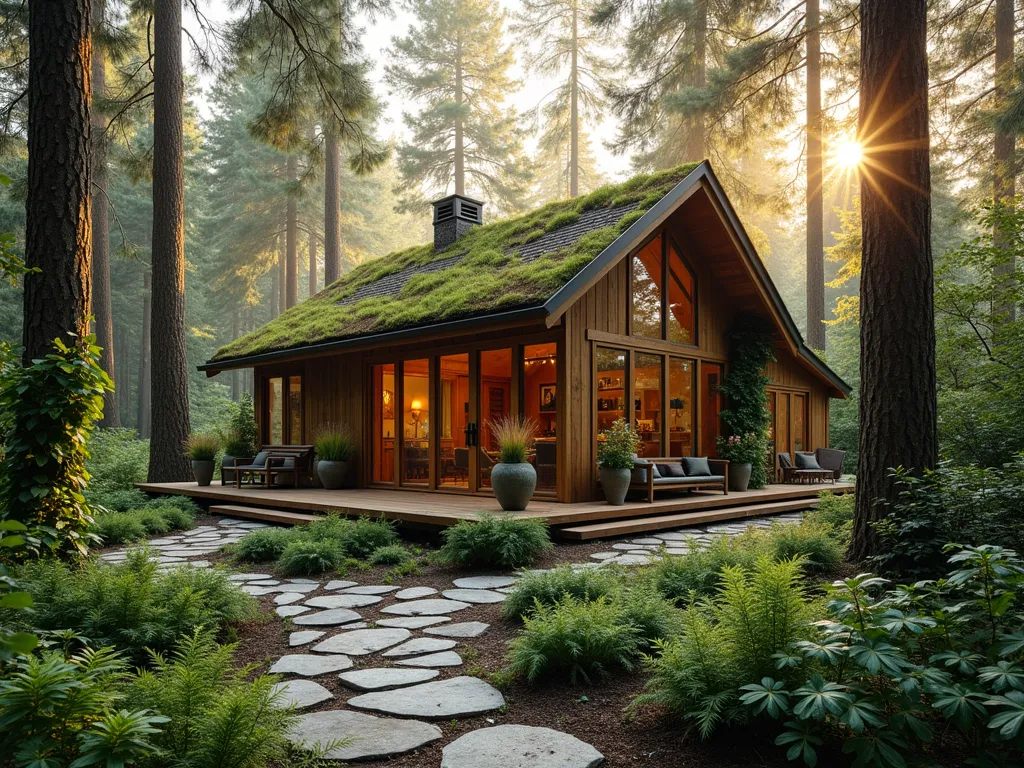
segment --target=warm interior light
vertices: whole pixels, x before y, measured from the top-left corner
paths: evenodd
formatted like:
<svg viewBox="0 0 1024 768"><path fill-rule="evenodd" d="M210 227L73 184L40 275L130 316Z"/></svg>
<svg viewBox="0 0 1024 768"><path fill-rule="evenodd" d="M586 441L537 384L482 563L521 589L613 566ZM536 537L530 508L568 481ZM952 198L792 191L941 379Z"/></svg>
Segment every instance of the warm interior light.
<svg viewBox="0 0 1024 768"><path fill-rule="evenodd" d="M421 410L421 402L417 400L413 400L411 404L411 409L414 410Z"/></svg>
<svg viewBox="0 0 1024 768"><path fill-rule="evenodd" d="M863 148L860 143L855 140L849 139L844 139L833 145L831 153L831 162L837 169L845 171L851 171L859 167L863 160Z"/></svg>

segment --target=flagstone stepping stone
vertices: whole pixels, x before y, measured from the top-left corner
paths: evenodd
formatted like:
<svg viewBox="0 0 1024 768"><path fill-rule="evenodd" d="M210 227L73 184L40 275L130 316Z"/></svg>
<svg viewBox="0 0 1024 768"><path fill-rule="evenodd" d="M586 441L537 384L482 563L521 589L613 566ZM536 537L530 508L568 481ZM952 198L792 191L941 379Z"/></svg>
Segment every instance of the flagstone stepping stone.
<svg viewBox="0 0 1024 768"><path fill-rule="evenodd" d="M306 578L290 578L285 581L292 584L319 584L319 582L315 580Z"/></svg>
<svg viewBox="0 0 1024 768"><path fill-rule="evenodd" d="M341 594L339 595L330 595L315 597L304 603L312 607L325 608L357 608L372 605L381 602L382 598L376 596L362 595Z"/></svg>
<svg viewBox="0 0 1024 768"><path fill-rule="evenodd" d="M345 746L337 746L323 754L324 759L344 761L376 761L408 753L440 739L442 735L441 729L432 724L416 720L392 720L362 713L338 709L307 714L299 717L288 736L289 740L297 747L308 750L338 742L342 737L347 740Z"/></svg>
<svg viewBox="0 0 1024 768"><path fill-rule="evenodd" d="M270 579L263 579L249 582L251 585L256 586L264 587L277 586L281 584L280 580Z"/></svg>
<svg viewBox="0 0 1024 768"><path fill-rule="evenodd" d="M352 660L346 655L289 654L281 657L270 669L271 674L293 674L305 676L315 676L350 669L353 664Z"/></svg>
<svg viewBox="0 0 1024 768"><path fill-rule="evenodd" d="M396 585L367 585L365 586L356 586L344 588L344 592L348 594L361 595L381 595L389 593L399 589L400 587Z"/></svg>
<svg viewBox="0 0 1024 768"><path fill-rule="evenodd" d="M430 587L412 587L400 591L395 594L395 597L400 600L408 600L417 599L437 594L437 590Z"/></svg>
<svg viewBox="0 0 1024 768"><path fill-rule="evenodd" d="M604 756L592 746L568 734L547 728L521 725L499 725L471 731L448 744L442 750L441 768L595 768L604 762Z"/></svg>
<svg viewBox="0 0 1024 768"><path fill-rule="evenodd" d="M332 580L325 585L325 589L329 591L337 590L354 586L357 586L358 582L343 580Z"/></svg>
<svg viewBox="0 0 1024 768"><path fill-rule="evenodd" d="M470 607L469 603L455 600L441 599L423 599L396 604L382 609L382 613L407 616L440 615L460 611Z"/></svg>
<svg viewBox="0 0 1024 768"><path fill-rule="evenodd" d="M189 567L202 569L211 567L211 562L206 560L193 560L183 564Z"/></svg>
<svg viewBox="0 0 1024 768"><path fill-rule="evenodd" d="M338 609L326 610L295 618L293 624L304 626L334 626L352 623L362 619L361 615L352 610L340 608Z"/></svg>
<svg viewBox="0 0 1024 768"><path fill-rule="evenodd" d="M470 676L459 676L443 680L437 680L395 690L369 693L353 697L347 703L350 707L403 717L434 719L447 719L475 715L501 708L505 705L505 699L499 691L485 681Z"/></svg>
<svg viewBox="0 0 1024 768"><path fill-rule="evenodd" d="M377 626L388 627L398 627L410 629L414 629L432 626L451 621L451 618L446 616L412 616L410 617L392 618L380 619L375 622Z"/></svg>
<svg viewBox="0 0 1024 768"><path fill-rule="evenodd" d="M617 543L612 545L612 549L623 551L636 549L637 547L634 545L626 543Z"/></svg>
<svg viewBox="0 0 1024 768"><path fill-rule="evenodd" d="M489 624L482 622L473 621L450 624L425 629L424 632L429 635L445 637L468 638L477 637L481 635L489 628Z"/></svg>
<svg viewBox="0 0 1024 768"><path fill-rule="evenodd" d="M658 546L663 545L663 541L659 538L649 537L645 537L643 538L638 538L631 541L632 544L643 545L649 545Z"/></svg>
<svg viewBox="0 0 1024 768"><path fill-rule="evenodd" d="M326 631L306 630L301 631L297 631L289 633L289 646L293 647L307 644L316 640L326 634Z"/></svg>
<svg viewBox="0 0 1024 768"><path fill-rule="evenodd" d="M365 655L377 652L408 640L411 636L411 632L407 629L397 628L385 629L364 629L341 633L328 638L312 648L313 651L321 653L339 653L353 655Z"/></svg>
<svg viewBox="0 0 1024 768"><path fill-rule="evenodd" d="M452 640L444 640L436 638L422 637L412 639L384 653L383 657L403 657L449 650L455 647L458 644Z"/></svg>
<svg viewBox="0 0 1024 768"><path fill-rule="evenodd" d="M275 608L275 612L280 616L284 618L293 617L297 617L308 612L313 609L306 606L292 605L286 605Z"/></svg>
<svg viewBox="0 0 1024 768"><path fill-rule="evenodd" d="M604 563L613 563L626 566L635 565L644 565L651 562L651 558L646 555L627 554L629 553L619 556L613 560L608 560Z"/></svg>
<svg viewBox="0 0 1024 768"><path fill-rule="evenodd" d="M506 599L506 595L494 591L481 589L453 589L445 590L442 594L448 599L461 601L474 604L486 604L502 602Z"/></svg>
<svg viewBox="0 0 1024 768"><path fill-rule="evenodd" d="M273 693L281 692L282 696L278 700L279 705L286 706L292 706L299 709L306 708L333 698L333 694L321 685L311 680L298 679L274 684Z"/></svg>
<svg viewBox="0 0 1024 768"><path fill-rule="evenodd" d="M264 587L260 587L269 593L280 592L299 592L305 594L317 590L319 585L315 583L309 584L299 583L297 584L293 583L291 584L284 584L276 586Z"/></svg>
<svg viewBox="0 0 1024 768"><path fill-rule="evenodd" d="M600 561L608 560L618 556L618 552L597 552L590 555L591 558Z"/></svg>
<svg viewBox="0 0 1024 768"><path fill-rule="evenodd" d="M474 589L495 589L514 585L516 581L515 577L505 576L476 576L456 579L453 583L457 588Z"/></svg>
<svg viewBox="0 0 1024 768"><path fill-rule="evenodd" d="M396 663L404 666L419 667L440 667L459 666L463 664L463 660L457 652L451 651L444 651L397 661Z"/></svg>
<svg viewBox="0 0 1024 768"><path fill-rule="evenodd" d="M287 605L298 601L304 599L305 595L301 593L291 592L285 592L277 595L274 599L275 604L280 605Z"/></svg>
<svg viewBox="0 0 1024 768"><path fill-rule="evenodd" d="M339 680L346 686L359 691L377 691L390 690L431 680L439 675L440 671L436 669L369 668L344 672L339 675Z"/></svg>
<svg viewBox="0 0 1024 768"><path fill-rule="evenodd" d="M178 545L179 541L176 539L169 539L166 538L162 539L152 539L148 541L149 545L158 547L162 545Z"/></svg>

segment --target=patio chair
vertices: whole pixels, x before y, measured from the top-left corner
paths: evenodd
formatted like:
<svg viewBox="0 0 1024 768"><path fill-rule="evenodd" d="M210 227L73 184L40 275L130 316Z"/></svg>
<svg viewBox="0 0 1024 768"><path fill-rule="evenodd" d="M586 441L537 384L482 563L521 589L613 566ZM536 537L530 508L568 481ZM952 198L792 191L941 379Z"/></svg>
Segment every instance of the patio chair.
<svg viewBox="0 0 1024 768"><path fill-rule="evenodd" d="M251 485L256 485L261 478L263 488L270 488L278 477L291 477L294 487L299 487L301 478L311 478L312 472L313 446L263 445L251 464L234 466L236 488L241 488L244 480L247 476Z"/></svg>
<svg viewBox="0 0 1024 768"><path fill-rule="evenodd" d="M802 468L795 466L788 452L778 452L777 456L781 477L781 482L785 484L794 483L793 484L823 482L830 479L835 482L833 470L820 468L816 469ZM804 454L812 456L814 454Z"/></svg>
<svg viewBox="0 0 1024 768"><path fill-rule="evenodd" d="M845 454L845 451L828 448L817 448L815 453L818 463L823 469L832 471L834 480L838 480L842 477Z"/></svg>

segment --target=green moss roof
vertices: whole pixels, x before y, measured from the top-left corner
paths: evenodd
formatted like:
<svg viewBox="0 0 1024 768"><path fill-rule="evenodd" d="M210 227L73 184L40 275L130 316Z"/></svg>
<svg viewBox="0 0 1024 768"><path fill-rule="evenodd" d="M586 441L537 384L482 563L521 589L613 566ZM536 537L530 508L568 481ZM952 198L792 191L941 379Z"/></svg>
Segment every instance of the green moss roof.
<svg viewBox="0 0 1024 768"><path fill-rule="evenodd" d="M526 214L474 228L443 252L435 252L432 243L413 247L364 263L311 298L295 306L267 324L219 349L211 361L222 361L389 331L393 331L543 304L697 166L695 162L654 174L636 176L621 184L607 186L579 198L555 202Z"/></svg>

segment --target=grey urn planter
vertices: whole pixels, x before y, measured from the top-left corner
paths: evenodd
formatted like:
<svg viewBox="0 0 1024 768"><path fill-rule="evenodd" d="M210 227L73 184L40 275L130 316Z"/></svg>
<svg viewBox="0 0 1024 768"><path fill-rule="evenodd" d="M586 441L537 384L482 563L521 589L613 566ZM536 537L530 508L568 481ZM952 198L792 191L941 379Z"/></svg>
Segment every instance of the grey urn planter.
<svg viewBox="0 0 1024 768"><path fill-rule="evenodd" d="M533 465L526 462L516 464L500 463L495 464L491 471L490 478L493 491L500 505L504 511L524 511L535 490L537 479L536 471Z"/></svg>
<svg viewBox="0 0 1024 768"><path fill-rule="evenodd" d="M752 463L739 464L735 463L730 463L728 469L728 489L731 491L742 492L747 490L749 485L752 469Z"/></svg>
<svg viewBox="0 0 1024 768"><path fill-rule="evenodd" d="M344 485L347 476L348 468L348 462L340 461L327 461L321 460L316 462L316 472L322 486L328 490L334 490L341 489Z"/></svg>
<svg viewBox="0 0 1024 768"><path fill-rule="evenodd" d="M600 467L599 474L601 486L608 504L615 506L623 506L631 480L631 470Z"/></svg>
<svg viewBox="0 0 1024 768"><path fill-rule="evenodd" d="M214 475L215 467L215 461L211 460L198 461L192 460L191 465L194 476L199 486L210 486Z"/></svg>

